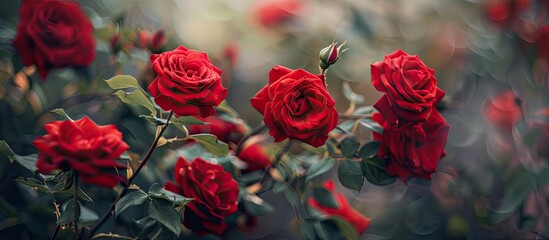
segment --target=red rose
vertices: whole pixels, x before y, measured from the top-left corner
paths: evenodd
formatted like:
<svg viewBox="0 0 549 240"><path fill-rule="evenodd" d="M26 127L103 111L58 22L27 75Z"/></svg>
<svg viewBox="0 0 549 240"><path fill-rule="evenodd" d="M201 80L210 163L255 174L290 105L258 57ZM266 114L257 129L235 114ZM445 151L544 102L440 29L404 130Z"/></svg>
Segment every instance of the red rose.
<svg viewBox="0 0 549 240"><path fill-rule="evenodd" d="M258 135L248 139L244 144L241 151L238 153L237 157L244 162L247 163L247 166L243 172L249 172L259 170L263 170L271 164L271 160L272 156L268 154L267 149L261 142L265 136Z"/></svg>
<svg viewBox="0 0 549 240"><path fill-rule="evenodd" d="M221 77L221 70L214 66L211 62L206 53L190 50L180 45L177 49L159 54L153 54L150 58L154 70L158 75L149 86L148 89L153 96L156 103L163 109L167 111L173 110L176 115L199 115L202 117L207 117L215 114L215 110L212 106L217 106L224 100L228 93L227 89L222 86Z"/></svg>
<svg viewBox="0 0 549 240"><path fill-rule="evenodd" d="M294 70L281 66L276 65L269 73L269 83L254 96L251 100L252 106L264 115L264 121L269 130L270 135L274 137L275 142L280 142L287 138L300 140L315 147L318 147L324 144L328 138L328 133L337 126L338 118L338 114L334 106L335 102L326 89L323 75L314 75L302 69Z"/></svg>
<svg viewBox="0 0 549 240"><path fill-rule="evenodd" d="M255 6L252 12L254 16L253 16L259 24L266 28L271 28L290 20L295 17L301 12L304 7L302 1L298 0L270 0L266 1L263 1L259 4Z"/></svg>
<svg viewBox="0 0 549 240"><path fill-rule="evenodd" d="M13 45L20 55L25 66L36 65L38 71L43 80L47 77L49 69L74 66L86 66L93 62L95 55L95 45L92 25L77 3L73 1L47 0L24 0L21 5L19 15L20 19Z"/></svg>
<svg viewBox="0 0 549 240"><path fill-rule="evenodd" d="M511 89L500 93L494 97L489 98L485 101L483 105L482 114L484 118L487 123L494 126L498 129L507 132L511 132L515 125L515 124L519 122L521 117L521 110L517 102L518 98Z"/></svg>
<svg viewBox="0 0 549 240"><path fill-rule="evenodd" d="M218 116L211 116L206 118L200 119L211 124L199 125L194 125L188 126L189 134L209 133L215 135L217 139L226 143L233 143L237 144L241 139L248 131L246 127L245 128L245 123L237 124L233 122L228 121Z"/></svg>
<svg viewBox="0 0 549 240"><path fill-rule="evenodd" d="M198 234L203 235L210 233L221 235L227 228L224 218L237 210L239 190L238 184L232 177L230 173L224 171L220 165L212 164L198 157L191 163L180 157L176 164L174 174L175 182L167 182L164 187L167 190L195 200L187 204L184 211L184 225Z"/></svg>
<svg viewBox="0 0 549 240"><path fill-rule="evenodd" d="M530 0L489 0L485 2L485 6L488 18L493 22L500 25L504 25L513 20L518 15L530 6Z"/></svg>
<svg viewBox="0 0 549 240"><path fill-rule="evenodd" d="M355 228L356 232L360 235L366 230L371 220L365 217L355 210L352 207L348 202L345 196L342 194L335 192L333 183L331 180L324 183L323 186L332 193L334 197L337 202L339 207L335 208L323 206L314 198L310 198L307 200L309 205L315 209L319 210L322 213L328 215L333 215L338 216L344 219L348 222Z"/></svg>
<svg viewBox="0 0 549 240"><path fill-rule="evenodd" d="M546 25L542 27L537 31L537 41L536 46L537 44L538 57L545 60L547 66L549 66L549 25Z"/></svg>
<svg viewBox="0 0 549 240"><path fill-rule="evenodd" d="M421 122L427 120L433 110L435 104L444 96L444 92L436 86L437 80L434 74L434 70L426 66L416 55L412 56L401 50L395 52L386 56L383 62L377 62L371 65L371 71L372 83L377 90L386 93L374 106L385 118L392 125L398 124L399 121Z"/></svg>
<svg viewBox="0 0 549 240"><path fill-rule="evenodd" d="M445 147L449 129L449 126L443 117L435 109L427 121L418 123L412 122L407 122L396 127L391 125L385 120L381 114L375 113L371 118L380 124L384 129L382 134L373 132L374 139L382 142L378 154L379 157L387 160L386 168L387 172L399 178L406 183L409 177L415 177L427 179L431 179L431 174L435 172L440 159L445 156Z"/></svg>
<svg viewBox="0 0 549 240"><path fill-rule="evenodd" d="M100 126L96 125L90 118L84 117L83 119L72 121L68 120L51 122L45 125L47 134L37 138L33 141L33 145L39 150L38 157L37 166L39 173L49 173L55 169L66 170L74 170L79 172L79 175L83 182L109 187L113 187L119 182L127 180L116 172L118 168L126 168L124 164L116 162L122 153L130 148L122 139L122 134L118 131L114 125Z"/></svg>

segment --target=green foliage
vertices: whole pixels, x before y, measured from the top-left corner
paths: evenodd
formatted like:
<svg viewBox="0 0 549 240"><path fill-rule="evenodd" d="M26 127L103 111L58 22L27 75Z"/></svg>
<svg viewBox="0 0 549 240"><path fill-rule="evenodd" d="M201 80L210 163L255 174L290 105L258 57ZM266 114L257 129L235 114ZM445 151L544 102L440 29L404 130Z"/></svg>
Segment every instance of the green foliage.
<svg viewBox="0 0 549 240"><path fill-rule="evenodd" d="M60 116L66 120L74 121L73 120L69 115L68 117L68 115L63 108L59 108L49 111L53 113L54 113Z"/></svg>
<svg viewBox="0 0 549 240"><path fill-rule="evenodd" d="M397 178L393 176L386 172L384 163L382 159L380 159L376 156L368 159L363 159L361 165L363 173L367 180L371 183L380 186L387 185L395 182Z"/></svg>
<svg viewBox="0 0 549 240"><path fill-rule="evenodd" d="M301 226L301 234L304 239L313 240L325 240L348 239L352 239L350 240L358 239L358 235L353 227L347 222L341 218L336 216L327 216L329 217L317 218L306 218L303 222Z"/></svg>
<svg viewBox="0 0 549 240"><path fill-rule="evenodd" d="M150 201L148 208L148 211L151 217L160 223L165 227L172 232L177 236L179 236L182 228L181 223L181 213L177 212L170 201L163 199L158 199L158 198Z"/></svg>
<svg viewBox="0 0 549 240"><path fill-rule="evenodd" d="M360 125L374 132L381 133L379 134L383 133L383 127L378 123L374 121L370 118L363 118L359 120Z"/></svg>
<svg viewBox="0 0 549 240"><path fill-rule="evenodd" d="M313 187L312 190L312 194L313 198L317 200L317 201L321 206L333 208L338 208L339 204L332 193L332 192L323 187Z"/></svg>
<svg viewBox="0 0 549 240"><path fill-rule="evenodd" d="M351 135L343 140L340 144L340 146L339 146L341 150L343 155L346 157L350 157L355 155L360 146L360 144L357 138Z"/></svg>
<svg viewBox="0 0 549 240"><path fill-rule="evenodd" d="M359 104L363 103L365 99L364 100L364 96L361 95L354 92L348 82L344 82L342 83L343 89L342 87L343 93L343 95L351 102L353 102Z"/></svg>
<svg viewBox="0 0 549 240"><path fill-rule="evenodd" d="M361 190L364 182L364 177L361 168L361 164L362 163L348 159L339 161L338 172L338 178L341 184L347 188L355 190L358 192Z"/></svg>
<svg viewBox="0 0 549 240"><path fill-rule="evenodd" d="M325 158L312 165L307 171L306 177L306 181L309 181L314 178L330 170L334 165L335 164L335 160L331 158Z"/></svg>
<svg viewBox="0 0 549 240"><path fill-rule="evenodd" d="M36 155L22 156L16 155L13 151L4 140L0 140L0 154L5 156L9 159L11 163L16 162L18 163L25 168L32 172L34 172L37 170L36 165L37 158Z"/></svg>
<svg viewBox="0 0 549 240"><path fill-rule="evenodd" d="M204 147L207 151L216 156L226 156L229 152L229 148L227 144L220 141L214 136L216 135L208 134L195 134L189 136L189 139L193 139L195 140Z"/></svg>
<svg viewBox="0 0 549 240"><path fill-rule="evenodd" d="M148 95L140 86L135 78L131 76L127 75L118 75L110 79L104 81L113 89L117 90L114 94L123 102L127 104L134 104L139 105L145 108L150 111L153 116L157 114L156 110L153 103ZM132 91L119 90L120 89L135 89Z"/></svg>
<svg viewBox="0 0 549 240"><path fill-rule="evenodd" d="M129 190L127 194L118 201L115 206L115 210L114 213L116 217L118 216L124 211L130 207L144 204L148 198L148 197L147 193L146 193L140 189L131 189L133 190Z"/></svg>
<svg viewBox="0 0 549 240"><path fill-rule="evenodd" d="M243 205L246 210L247 213L253 216L263 216L274 212L274 207L256 195L251 193L245 193L245 195L243 198Z"/></svg>
<svg viewBox="0 0 549 240"><path fill-rule="evenodd" d="M187 198L183 196L164 190L158 183L154 183L149 189L148 194L151 199L152 200L157 199L161 199L166 200L172 203L180 212L186 204L191 201L192 201L192 198Z"/></svg>

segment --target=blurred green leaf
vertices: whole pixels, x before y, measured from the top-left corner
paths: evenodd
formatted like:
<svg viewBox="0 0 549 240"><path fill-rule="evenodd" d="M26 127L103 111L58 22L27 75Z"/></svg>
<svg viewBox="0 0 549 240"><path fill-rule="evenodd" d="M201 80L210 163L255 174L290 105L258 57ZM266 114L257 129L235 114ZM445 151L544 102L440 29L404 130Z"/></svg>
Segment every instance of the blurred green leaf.
<svg viewBox="0 0 549 240"><path fill-rule="evenodd" d="M357 104L360 104L364 102L364 97L352 91L350 84L347 82L343 82L342 85L343 95L351 102L353 102Z"/></svg>
<svg viewBox="0 0 549 240"><path fill-rule="evenodd" d="M383 127L378 123L374 121L370 118L363 118L361 119L360 120L360 124L364 127L374 132L381 133L383 133Z"/></svg>
<svg viewBox="0 0 549 240"><path fill-rule="evenodd" d="M99 219L98 215L90 209L84 206L80 206L80 209L81 213L79 218L79 222L83 224L83 225L87 225L94 222Z"/></svg>
<svg viewBox="0 0 549 240"><path fill-rule="evenodd" d="M181 217L180 219L181 214L176 211L171 202L163 199L155 199L150 201L148 210L151 217L156 220L172 232L177 236L179 236L182 228L181 225Z"/></svg>
<svg viewBox="0 0 549 240"><path fill-rule="evenodd" d="M335 162L336 161L332 158L324 158L311 166L307 171L306 174L306 181L309 181L315 177L320 175L328 171L334 166Z"/></svg>
<svg viewBox="0 0 549 240"><path fill-rule="evenodd" d="M50 193L51 191L48 187L38 180L34 178L31 178L17 177L15 180L20 183L24 185L28 186L36 190L47 193Z"/></svg>
<svg viewBox="0 0 549 240"><path fill-rule="evenodd" d="M332 192L327 189L323 187L313 187L312 190L312 195L315 200L322 206L332 208L338 208L339 204L333 195Z"/></svg>
<svg viewBox="0 0 549 240"><path fill-rule="evenodd" d="M368 159L372 157L377 155L381 142L377 141L372 141L365 144L360 148L359 152L359 156L363 159Z"/></svg>
<svg viewBox="0 0 549 240"><path fill-rule="evenodd" d="M187 198L169 191L164 190L158 183L154 183L149 189L148 193L149 197L159 199L163 199L168 201L176 205L177 209L185 206L188 202L192 201L192 198Z"/></svg>
<svg viewBox="0 0 549 240"><path fill-rule="evenodd" d="M0 154L1 154L7 157L10 161L12 163L15 161L25 168L32 172L34 172L37 170L36 165L37 158L36 155L22 156L16 155L13 151L4 140L0 140Z"/></svg>
<svg viewBox="0 0 549 240"><path fill-rule="evenodd" d="M359 193L364 183L364 178L361 170L361 166L360 162L347 159L339 161L338 172L338 178L340 182L344 187L355 190Z"/></svg>
<svg viewBox="0 0 549 240"><path fill-rule="evenodd" d="M70 199L70 200L63 204L61 208L62 210L61 214L57 222L57 225L65 225L71 222L74 222L77 218L78 217L79 218L81 214L81 207L79 202L77 200L76 204L76 208L73 199Z"/></svg>
<svg viewBox="0 0 549 240"><path fill-rule="evenodd" d="M126 92L122 90L118 90L118 91L114 93L121 101L127 104L136 104L142 106L148 110L154 115L158 114L157 113L152 102L148 96L141 90L136 90L132 92Z"/></svg>
<svg viewBox="0 0 549 240"><path fill-rule="evenodd" d="M246 212L253 216L263 216L268 214L274 212L274 208L268 203L259 197L254 194L246 194L244 198L243 199L243 204L246 210Z"/></svg>
<svg viewBox="0 0 549 240"><path fill-rule="evenodd" d="M216 135L208 134L197 134L193 135L190 135L189 138L194 139L206 149L206 150L214 155L219 156L226 156L229 152L229 148L227 144L217 140L218 139L214 136Z"/></svg>
<svg viewBox="0 0 549 240"><path fill-rule="evenodd" d="M316 231L314 225L318 220L319 219L307 218L306 218L301 225L301 229L300 227L302 237L307 240L316 240L318 239L316 233Z"/></svg>
<svg viewBox="0 0 549 240"><path fill-rule="evenodd" d="M284 194L289 203L295 208L299 208L300 202L299 198L296 192L292 187L288 185L288 187L284 190Z"/></svg>
<svg viewBox="0 0 549 240"><path fill-rule="evenodd" d="M49 111L56 114L62 117L67 120L73 121L73 119L68 116L68 115L63 108L56 108L56 109Z"/></svg>
<svg viewBox="0 0 549 240"><path fill-rule="evenodd" d="M360 144L357 138L353 136L349 136L342 141L339 146L341 150L343 155L346 157L350 157L355 155L360 146Z"/></svg>
<svg viewBox="0 0 549 240"><path fill-rule="evenodd" d="M396 177L387 173L384 167L385 165L382 159L380 159L376 156L368 159L363 159L361 164L363 173L367 180L371 183L380 186L387 185L396 182Z"/></svg>
<svg viewBox="0 0 549 240"><path fill-rule="evenodd" d="M132 189L134 190L129 190L129 193L127 194L118 201L115 206L115 212L114 210L115 217L119 216L122 212L129 208L129 207L143 204L148 198L148 197L147 193L146 193L140 189Z"/></svg>
<svg viewBox="0 0 549 240"><path fill-rule="evenodd" d="M323 220L325 221L330 221L334 222L339 229L339 233L341 233L345 238L346 239L350 239L355 240L353 239L358 239L358 234L353 226L348 222L342 218L334 215L330 216Z"/></svg>

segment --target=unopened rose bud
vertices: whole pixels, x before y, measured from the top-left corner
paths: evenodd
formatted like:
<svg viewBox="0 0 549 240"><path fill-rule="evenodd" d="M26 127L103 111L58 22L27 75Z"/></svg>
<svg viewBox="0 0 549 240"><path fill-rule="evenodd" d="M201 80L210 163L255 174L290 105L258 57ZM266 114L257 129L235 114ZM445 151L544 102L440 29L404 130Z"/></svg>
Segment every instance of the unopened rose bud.
<svg viewBox="0 0 549 240"><path fill-rule="evenodd" d="M149 31L144 29L140 29L137 33L137 42L136 44L138 48L143 49L147 48L147 47L149 43L150 32Z"/></svg>
<svg viewBox="0 0 549 240"><path fill-rule="evenodd" d="M327 47L321 50L319 56L320 60L319 64L320 68L325 70L326 69L331 65L335 63L340 58L341 54L347 50L349 49L341 49L346 43L346 41L341 44L341 45L337 46L337 42L335 42L331 44Z"/></svg>
<svg viewBox="0 0 549 240"><path fill-rule="evenodd" d="M161 48L166 44L167 40L164 30L159 30L155 32L151 40L151 44L150 47L151 52L155 52Z"/></svg>

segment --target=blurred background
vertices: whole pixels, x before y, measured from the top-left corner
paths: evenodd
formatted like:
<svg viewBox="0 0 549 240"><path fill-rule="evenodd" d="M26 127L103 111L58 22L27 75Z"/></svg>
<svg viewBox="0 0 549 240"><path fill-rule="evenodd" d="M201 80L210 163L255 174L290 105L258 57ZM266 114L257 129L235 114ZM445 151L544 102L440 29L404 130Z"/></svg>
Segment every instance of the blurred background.
<svg viewBox="0 0 549 240"><path fill-rule="evenodd" d="M293 68L303 68L315 74L318 70L318 52L334 41L346 42L349 49L327 73L328 85L339 112L344 112L350 104L343 84L349 84L351 90L364 98L358 106L373 105L381 95L370 83L370 65L398 49L417 55L434 70L440 86L447 94L438 107L451 126L445 156L431 181L412 181L407 185L398 182L382 187L366 183L359 193L337 186L338 191L345 193L355 208L373 221L362 239L549 239L549 173L547 166L549 99L549 0L226 0L159 0L153 1L103 0L83 0L79 1L95 27L97 58L89 68L53 70L45 81L41 81L33 69L25 68L11 45L18 19L19 0L2 0L0 4L0 136L20 155L36 153L30 142L43 132L43 124L56 118L49 111L62 107L75 119L88 115L99 124L116 124L132 147L144 152L156 129L138 118L141 109L122 104L103 81L117 74L133 75L146 87L154 77L148 59L150 54L170 50L180 45L208 53L214 64L223 70L223 85L229 89L228 102L252 128L262 121L261 115L250 106L249 99L266 84L268 71L277 64ZM28 174L6 161L0 161L0 239L44 239L53 228L54 219L48 197L18 185L13 180L16 176ZM277 210L273 215L260 218L258 226L243 235L249 239L297 239L294 216L285 198L267 192L264 196ZM142 185L169 180L174 158L168 150L158 153L153 166L143 171ZM112 192L90 188L88 193L98 199L89 208L101 214L111 201L99 201L115 197ZM337 178L332 170L322 178Z"/></svg>

